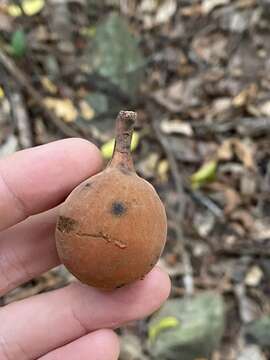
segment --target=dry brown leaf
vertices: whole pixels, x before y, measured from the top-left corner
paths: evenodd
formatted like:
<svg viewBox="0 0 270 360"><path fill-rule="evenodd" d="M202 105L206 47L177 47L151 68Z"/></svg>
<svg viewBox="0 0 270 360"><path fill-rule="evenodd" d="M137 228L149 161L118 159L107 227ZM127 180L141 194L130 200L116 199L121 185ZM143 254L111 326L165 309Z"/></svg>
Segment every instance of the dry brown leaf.
<svg viewBox="0 0 270 360"><path fill-rule="evenodd" d="M254 225L254 220L250 213L245 210L241 209L234 211L231 215L231 219L240 222L245 228L245 229L249 231L253 229Z"/></svg>
<svg viewBox="0 0 270 360"><path fill-rule="evenodd" d="M262 242L263 241L266 239L270 238L270 234L269 221L268 223L267 219L256 219L254 223L254 227L252 232L251 235L252 239L254 239L254 241Z"/></svg>
<svg viewBox="0 0 270 360"><path fill-rule="evenodd" d="M218 159L224 161L228 161L232 159L233 157L233 151L232 146L231 139L227 139L221 144L217 151L217 155Z"/></svg>
<svg viewBox="0 0 270 360"><path fill-rule="evenodd" d="M256 96L257 92L258 89L256 84L250 84L249 86L244 89L237 95L233 98L232 104L236 107L241 107L247 104L250 100Z"/></svg>
<svg viewBox="0 0 270 360"><path fill-rule="evenodd" d="M244 237L246 234L246 230L243 226L242 224L235 222L231 222L229 228L230 226L230 229L234 232L232 233L237 234L237 237ZM233 245L232 243L231 245Z"/></svg>
<svg viewBox="0 0 270 360"><path fill-rule="evenodd" d="M177 6L177 1L175 0L166 0L162 2L157 11L155 19L155 23L156 25L160 25L168 22L174 14L176 12Z"/></svg>
<svg viewBox="0 0 270 360"><path fill-rule="evenodd" d="M0 5L0 30L2 31L11 32L12 30L12 22L10 16L6 13L7 11L7 5L1 4Z"/></svg>
<svg viewBox="0 0 270 360"><path fill-rule="evenodd" d="M253 170L255 169L254 155L254 151L253 146L249 145L243 141L237 138L231 138L225 140L218 149L217 154L218 159L224 161L228 161L232 159L234 155L234 153L243 164L246 168Z"/></svg>
<svg viewBox="0 0 270 360"><path fill-rule="evenodd" d="M257 186L257 178L258 177L254 176L248 172L247 174L243 174L243 175L240 180L240 190L241 194L247 197L250 197L255 195Z"/></svg>
<svg viewBox="0 0 270 360"><path fill-rule="evenodd" d="M49 97L44 98L44 104L51 110L53 110L58 117L62 119L66 122L71 122L75 121L78 116L78 112L74 105L73 104L70 99L61 99Z"/></svg>
<svg viewBox="0 0 270 360"><path fill-rule="evenodd" d="M256 5L257 1L258 0L238 0L238 3L236 4L238 8L248 8L253 6Z"/></svg>
<svg viewBox="0 0 270 360"><path fill-rule="evenodd" d="M255 265L251 267L246 275L245 280L245 284L253 287L258 286L262 279L264 274L260 267L259 267Z"/></svg>
<svg viewBox="0 0 270 360"><path fill-rule="evenodd" d="M254 153L252 147L247 145L247 144L238 139L233 139L232 141L232 145L233 143L235 153L239 159L244 165L246 167L249 169L253 169L255 168L254 157Z"/></svg>
<svg viewBox="0 0 270 360"><path fill-rule="evenodd" d="M227 111L231 108L232 103L231 98L227 97L221 97L219 98L214 100L212 104L212 108L209 110L211 111L213 116L215 116L223 113Z"/></svg>
<svg viewBox="0 0 270 360"><path fill-rule="evenodd" d="M202 13L207 15L208 14L215 8L219 6L225 5L231 2L229 1L231 0L203 0L202 5Z"/></svg>
<svg viewBox="0 0 270 360"><path fill-rule="evenodd" d="M41 83L44 89L50 93L51 94L56 94L57 92L57 88L55 84L47 77L46 76L42 76L41 79Z"/></svg>
<svg viewBox="0 0 270 360"><path fill-rule="evenodd" d="M217 181L207 186L213 191L223 193L224 197L225 206L224 209L224 213L227 215L231 214L241 203L241 198L237 191L233 188L222 183Z"/></svg>
<svg viewBox="0 0 270 360"><path fill-rule="evenodd" d="M270 101L268 101L264 102L264 103L260 105L259 110L260 108L260 112L262 115L269 116L270 116Z"/></svg>
<svg viewBox="0 0 270 360"><path fill-rule="evenodd" d="M237 191L230 187L224 187L224 193L226 204L224 209L224 213L227 215L233 212L241 203L241 199Z"/></svg>
<svg viewBox="0 0 270 360"><path fill-rule="evenodd" d="M197 56L207 63L215 64L227 57L227 46L228 40L223 34L219 33L215 33L207 36L203 34L195 37L192 43L192 48Z"/></svg>
<svg viewBox="0 0 270 360"><path fill-rule="evenodd" d="M190 124L186 122L184 122L180 120L170 120L166 119L162 121L160 125L162 131L167 134L171 134L173 133L180 134L188 136L192 136L193 134L193 130Z"/></svg>
<svg viewBox="0 0 270 360"><path fill-rule="evenodd" d="M180 7L180 11L181 15L188 17L199 16L202 14L202 9L201 4L193 4L190 6Z"/></svg>
<svg viewBox="0 0 270 360"><path fill-rule="evenodd" d="M139 11L145 13L152 13L156 10L157 4L158 3L154 0L142 0L138 8Z"/></svg>
<svg viewBox="0 0 270 360"><path fill-rule="evenodd" d="M246 111L251 115L254 117L254 121L256 121L256 117L259 117L264 114L261 111L259 107L252 104L248 104L246 108Z"/></svg>
<svg viewBox="0 0 270 360"><path fill-rule="evenodd" d="M87 101L83 100L81 100L79 104L81 114L84 119L90 121L88 120L92 120L95 115L95 112L93 108L89 105Z"/></svg>

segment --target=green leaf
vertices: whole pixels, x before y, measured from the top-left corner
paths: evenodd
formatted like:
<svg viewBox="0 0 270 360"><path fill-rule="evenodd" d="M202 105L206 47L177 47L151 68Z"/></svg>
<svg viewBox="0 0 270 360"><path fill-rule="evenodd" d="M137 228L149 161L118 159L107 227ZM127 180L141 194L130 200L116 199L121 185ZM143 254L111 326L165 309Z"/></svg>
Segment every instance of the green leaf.
<svg viewBox="0 0 270 360"><path fill-rule="evenodd" d="M106 159L110 159L112 156L114 148L115 140L114 138L103 144L101 148L101 152L104 158ZM131 151L133 151L137 148L139 141L139 136L138 132L134 131L132 136L131 145Z"/></svg>
<svg viewBox="0 0 270 360"><path fill-rule="evenodd" d="M153 342L156 338L158 334L162 331L175 327L181 324L180 323L175 317L170 316L162 318L158 323L153 324L149 327L148 336L150 341Z"/></svg>
<svg viewBox="0 0 270 360"><path fill-rule="evenodd" d="M214 180L216 176L217 166L218 164L216 160L212 160L203 164L201 168L191 176L191 181L193 190L194 189L196 189L205 184Z"/></svg>
<svg viewBox="0 0 270 360"><path fill-rule="evenodd" d="M16 56L17 57L21 57L25 54L27 46L26 36L23 30L18 30L14 32L11 39L11 47L12 55Z"/></svg>

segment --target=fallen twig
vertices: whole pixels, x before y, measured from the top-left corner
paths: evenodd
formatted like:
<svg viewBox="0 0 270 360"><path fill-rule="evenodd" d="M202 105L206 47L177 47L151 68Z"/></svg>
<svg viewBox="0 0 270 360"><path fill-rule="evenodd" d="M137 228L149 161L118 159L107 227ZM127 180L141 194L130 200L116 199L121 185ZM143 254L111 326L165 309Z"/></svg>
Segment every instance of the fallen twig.
<svg viewBox="0 0 270 360"><path fill-rule="evenodd" d="M37 90L35 90L27 76L20 70L11 58L7 55L0 49L0 61L6 70L12 75L14 79L21 87L25 88L28 93L42 110L45 115L46 115L47 119L51 121L63 134L69 137L80 137L79 133L63 122L51 111L46 107L43 101L43 97L39 93Z"/></svg>
<svg viewBox="0 0 270 360"><path fill-rule="evenodd" d="M224 216L223 212L212 200L205 196L198 190L194 190L194 191L190 189L186 186L185 188L186 190L190 195L193 199L206 208L222 223L224 223Z"/></svg>
<svg viewBox="0 0 270 360"><path fill-rule="evenodd" d="M195 135L202 137L208 137L212 135L220 134L228 132L233 130L238 132L240 135L245 136L256 137L260 136L269 135L270 131L270 118L266 117L254 118L248 117L244 117L239 119L231 120L219 123L214 123L210 124L203 121L199 122L195 122L192 126Z"/></svg>
<svg viewBox="0 0 270 360"><path fill-rule="evenodd" d="M23 100L21 95L19 91L15 91L10 94L11 95L9 100L10 100L12 112L15 123L18 133L19 143L22 149L23 148L28 148L33 146L33 136L29 118L28 114L25 108Z"/></svg>
<svg viewBox="0 0 270 360"><path fill-rule="evenodd" d="M176 231L177 233L177 237L180 242L180 247L184 269L184 274L183 279L186 295L192 295L194 291L193 270L189 253L186 248L186 244L182 229L182 223L184 215L186 203L186 196L183 185L183 180L179 172L177 163L173 153L170 148L167 140L160 130L158 123L154 120L152 123L155 133L163 148L169 162L171 171L174 181L179 201L179 209L176 223L177 223Z"/></svg>
<svg viewBox="0 0 270 360"><path fill-rule="evenodd" d="M183 179L179 172L177 162L173 153L169 146L167 138L163 135L161 131L157 122L153 120L152 124L157 138L161 144L166 155L168 161L170 165L170 169L174 180L176 190L177 190L178 195L181 200L179 203L179 209L180 207L179 213L181 217L183 217L186 204L186 196L183 185L184 180Z"/></svg>
<svg viewBox="0 0 270 360"><path fill-rule="evenodd" d="M270 249L265 248L267 247L262 248L258 248L254 247L248 247L234 248L230 249L222 248L216 250L215 253L220 256L230 257L234 257L238 258L242 256L246 256L269 258L270 256Z"/></svg>

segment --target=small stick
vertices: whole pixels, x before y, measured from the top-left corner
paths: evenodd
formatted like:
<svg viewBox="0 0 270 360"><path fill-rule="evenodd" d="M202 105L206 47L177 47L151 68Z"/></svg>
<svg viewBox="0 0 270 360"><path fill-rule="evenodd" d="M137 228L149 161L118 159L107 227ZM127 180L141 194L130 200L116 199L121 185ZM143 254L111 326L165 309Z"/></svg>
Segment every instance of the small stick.
<svg viewBox="0 0 270 360"><path fill-rule="evenodd" d="M18 132L19 143L20 143L21 148L28 148L33 146L33 136L29 118L28 114L25 108L21 94L17 91L15 91L10 93L10 100L12 112Z"/></svg>
<svg viewBox="0 0 270 360"><path fill-rule="evenodd" d="M171 172L175 185L178 195L181 200L179 204L180 208L180 214L181 218L184 214L184 210L186 205L186 197L183 185L183 180L179 172L177 162L173 153L170 148L167 140L163 135L160 130L159 126L156 121L153 121L152 124L156 135L158 139L162 146L170 165Z"/></svg>
<svg viewBox="0 0 270 360"><path fill-rule="evenodd" d="M162 134L158 125L156 121L153 121L152 124L157 137L161 144L166 154L168 160L170 164L171 171L174 181L179 201L179 205L180 209L178 214L179 218L176 229L178 240L179 238L181 248L183 265L184 265L184 273L183 280L186 294L191 296L194 292L193 270L189 253L186 249L186 244L181 225L184 215L186 203L186 195L184 191L183 185L183 181L178 169L177 163L173 153L169 147L167 140Z"/></svg>
<svg viewBox="0 0 270 360"><path fill-rule="evenodd" d="M69 137L76 137L81 136L77 132L63 122L51 111L47 108L43 102L43 97L34 88L31 84L30 81L24 73L16 66L15 62L11 59L0 49L0 61L7 71L13 76L17 83L27 90L28 93L39 106L50 121L64 134Z"/></svg>

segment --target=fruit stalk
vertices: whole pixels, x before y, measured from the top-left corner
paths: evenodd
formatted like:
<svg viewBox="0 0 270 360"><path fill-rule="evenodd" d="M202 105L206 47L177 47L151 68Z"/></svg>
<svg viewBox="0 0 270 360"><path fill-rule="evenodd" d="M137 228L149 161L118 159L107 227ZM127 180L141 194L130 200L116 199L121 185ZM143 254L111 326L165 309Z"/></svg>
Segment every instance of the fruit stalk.
<svg viewBox="0 0 270 360"><path fill-rule="evenodd" d="M134 167L130 148L133 131L137 115L135 112L129 111L120 111L116 120L116 136L114 149L111 161L108 165L110 167L117 167L124 168L130 171L134 171Z"/></svg>

